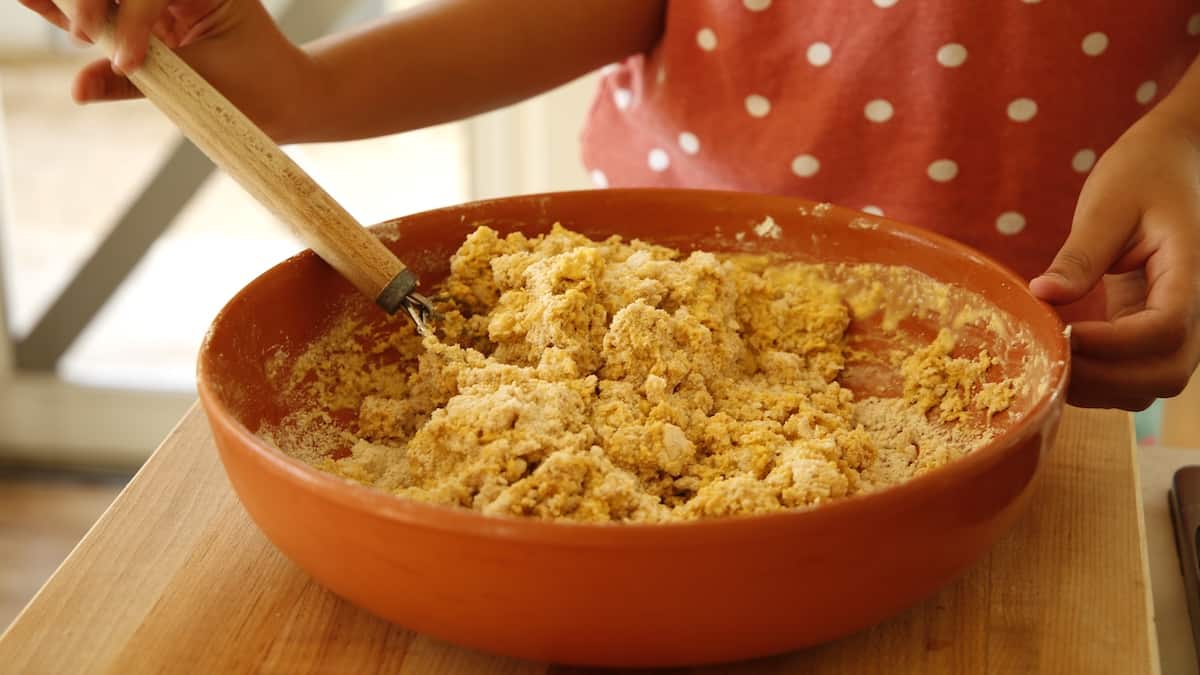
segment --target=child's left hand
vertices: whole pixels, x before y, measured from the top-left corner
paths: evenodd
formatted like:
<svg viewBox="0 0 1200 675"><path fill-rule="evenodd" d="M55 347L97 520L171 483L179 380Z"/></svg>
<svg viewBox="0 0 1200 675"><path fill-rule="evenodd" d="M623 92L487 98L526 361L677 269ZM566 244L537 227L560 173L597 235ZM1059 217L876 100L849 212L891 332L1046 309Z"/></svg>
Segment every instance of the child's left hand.
<svg viewBox="0 0 1200 675"><path fill-rule="evenodd" d="M1060 306L1083 298L1103 278L1107 301L1107 316L1072 324L1072 376L1067 400L1074 405L1142 410L1158 398L1179 395L1200 361L1200 127L1160 107L1137 122L1102 156L1085 183L1078 201L1070 234L1048 271L1030 283L1032 292L1040 298Z"/></svg>

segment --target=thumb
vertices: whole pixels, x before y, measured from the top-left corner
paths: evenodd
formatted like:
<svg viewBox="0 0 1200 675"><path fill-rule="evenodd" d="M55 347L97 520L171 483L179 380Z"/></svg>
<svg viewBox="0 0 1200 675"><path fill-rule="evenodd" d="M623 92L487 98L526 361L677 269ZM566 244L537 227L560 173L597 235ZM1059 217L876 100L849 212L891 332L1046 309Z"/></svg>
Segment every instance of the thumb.
<svg viewBox="0 0 1200 675"><path fill-rule="evenodd" d="M1068 237L1045 272L1030 282L1030 291L1039 298L1055 305L1072 303L1084 297L1100 280L1121 254L1137 221L1136 210L1117 208L1107 203L1101 208L1092 208L1084 190Z"/></svg>
<svg viewBox="0 0 1200 675"><path fill-rule="evenodd" d="M73 98L79 103L88 103L100 101L112 101L141 97L141 92L125 77L115 73L108 59L99 59L85 66L76 76L72 89Z"/></svg>
<svg viewBox="0 0 1200 675"><path fill-rule="evenodd" d="M1030 282L1030 289L1036 297L1054 304L1067 304L1081 299L1096 285L1107 267L1104 263L1105 256L1093 250L1093 247L1073 242L1069 239L1056 255L1054 260L1046 271Z"/></svg>

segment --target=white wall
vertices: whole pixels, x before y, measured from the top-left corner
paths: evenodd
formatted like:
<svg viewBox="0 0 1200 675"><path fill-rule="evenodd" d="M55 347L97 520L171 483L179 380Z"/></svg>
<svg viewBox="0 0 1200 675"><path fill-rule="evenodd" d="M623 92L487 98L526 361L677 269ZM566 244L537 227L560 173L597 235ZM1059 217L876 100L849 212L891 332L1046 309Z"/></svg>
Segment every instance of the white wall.
<svg viewBox="0 0 1200 675"><path fill-rule="evenodd" d="M467 122L470 152L471 192L474 199L554 191L584 189L593 187L580 159L579 135L598 83L598 73L593 73L526 102L473 118Z"/></svg>
<svg viewBox="0 0 1200 675"><path fill-rule="evenodd" d="M53 28L34 13L18 3L10 0L2 0L0 4L0 55L16 55L41 51L50 47Z"/></svg>

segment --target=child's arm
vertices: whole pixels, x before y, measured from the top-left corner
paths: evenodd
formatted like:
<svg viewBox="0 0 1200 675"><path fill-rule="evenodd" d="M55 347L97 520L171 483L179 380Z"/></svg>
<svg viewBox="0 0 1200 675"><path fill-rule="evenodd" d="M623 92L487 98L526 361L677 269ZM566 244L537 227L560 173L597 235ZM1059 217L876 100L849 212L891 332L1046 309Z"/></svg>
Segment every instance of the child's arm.
<svg viewBox="0 0 1200 675"><path fill-rule="evenodd" d="M1039 296L1058 305L1079 300L1104 277L1108 306L1107 316L1073 324L1072 402L1079 405L1144 409L1156 398L1174 396L1181 392L1200 360L1200 63L1199 59L1171 93L1124 134L1096 164L1079 197L1071 233L1047 273L1032 282L1031 289Z"/></svg>
<svg viewBox="0 0 1200 675"><path fill-rule="evenodd" d="M665 0L433 0L356 30L330 36L301 49L284 39L258 0L124 0L117 6L116 67L102 59L86 67L75 80L74 95L81 102L136 97L137 91L116 70L129 71L140 65L150 32L157 34L279 142L345 140L393 133L449 121L494 109L551 89L604 64L651 48L661 33ZM75 21L70 24L49 0L20 0L52 22L79 36L95 35L112 0L77 0Z"/></svg>
<svg viewBox="0 0 1200 675"><path fill-rule="evenodd" d="M370 136L431 125L502 107L558 86L605 64L651 48L662 31L662 2L658 0L440 0L379 22L366 29L317 41L307 49L319 72L318 86L325 98L314 103L307 129L295 134L301 140L326 140Z"/></svg>

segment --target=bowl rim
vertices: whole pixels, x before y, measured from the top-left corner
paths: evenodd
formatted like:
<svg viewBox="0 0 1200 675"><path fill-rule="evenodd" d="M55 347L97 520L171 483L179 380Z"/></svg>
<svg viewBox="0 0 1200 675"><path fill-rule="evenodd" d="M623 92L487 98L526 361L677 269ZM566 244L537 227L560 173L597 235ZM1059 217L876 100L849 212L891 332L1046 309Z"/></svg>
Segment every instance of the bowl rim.
<svg viewBox="0 0 1200 675"><path fill-rule="evenodd" d="M218 428L240 441L233 450L218 446L224 464L227 451L248 454L256 464L320 498L375 517L422 529L488 538L498 538L577 547L601 547L692 542L697 535L746 535L835 519L856 518L860 513L881 511L908 502L912 495L953 483L987 469L1038 431L1062 408L1071 366L1071 350L1063 321L1050 305L1032 295L1026 282L1006 266L966 244L924 228L830 204L829 211L848 217L869 217L879 222L878 230L939 245L989 268L1042 308L1057 325L1062 339L1049 347L1050 374L1058 373L1043 396L1032 406L1021 423L1008 432L961 457L901 483L811 506L753 515L737 515L679 521L599 523L549 520L525 516L493 515L461 507L436 504L394 494L319 470L265 442L238 420L216 392L206 366L214 333L239 300L275 270L315 254L310 248L282 260L251 280L223 306L209 325L197 357L198 396L214 431ZM778 201L811 208L823 204L805 198L734 191L681 188L613 188L604 190L571 190L476 200L419 212L377 223L369 228L381 234L410 218L460 213L499 202L569 198L583 194L613 196L641 194L648 198L683 198L696 193L727 198Z"/></svg>

